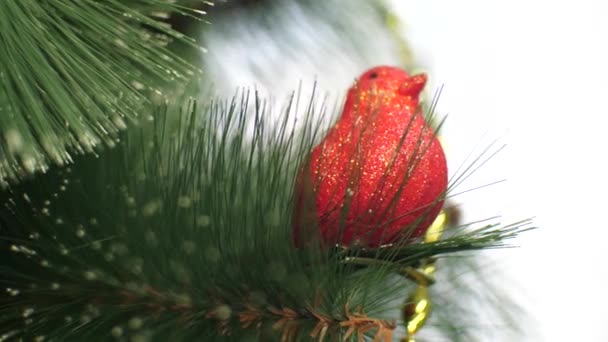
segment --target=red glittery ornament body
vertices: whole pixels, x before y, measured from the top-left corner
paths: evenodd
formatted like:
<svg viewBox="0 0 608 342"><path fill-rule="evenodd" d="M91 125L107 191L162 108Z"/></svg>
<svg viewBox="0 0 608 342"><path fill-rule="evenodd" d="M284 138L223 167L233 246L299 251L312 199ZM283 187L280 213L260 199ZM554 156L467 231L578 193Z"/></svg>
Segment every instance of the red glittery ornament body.
<svg viewBox="0 0 608 342"><path fill-rule="evenodd" d="M354 244L369 247L406 240L422 235L440 211L447 186L447 164L443 150L432 129L427 125L419 106L419 95L426 82L426 74L411 76L399 68L382 66L371 69L362 74L348 93L342 116L322 142L313 149L309 159L299 176L297 185L296 242L307 238L313 225L318 230L322 241L327 244L337 244L345 246Z"/></svg>

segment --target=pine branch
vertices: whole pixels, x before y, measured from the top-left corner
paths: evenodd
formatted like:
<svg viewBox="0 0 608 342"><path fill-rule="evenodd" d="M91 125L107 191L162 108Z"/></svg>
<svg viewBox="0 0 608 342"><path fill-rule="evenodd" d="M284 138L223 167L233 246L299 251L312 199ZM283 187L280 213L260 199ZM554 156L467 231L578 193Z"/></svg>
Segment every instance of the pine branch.
<svg viewBox="0 0 608 342"><path fill-rule="evenodd" d="M532 222L531 218L506 225L493 223L474 230L465 230L468 226L452 228L450 232L451 236L436 242L424 243L411 243L400 246L387 245L377 249L370 250L360 249L341 249L345 264L365 265L374 264L380 262L394 264L395 267L415 266L417 262L426 258L447 254L470 251L512 247L504 242L513 238L526 231L534 228L530 226Z"/></svg>
<svg viewBox="0 0 608 342"><path fill-rule="evenodd" d="M48 173L8 188L0 199L0 286L4 289L0 299L0 331L10 337L31 340L42 336L58 340L98 340L112 337L159 340L311 340L358 340L363 337L388 342L396 333L398 318L395 312L414 284L394 272L441 253L497 246L516 232L509 227L459 234L438 244L414 244L396 249L380 249L370 252L353 250L354 256L372 258L378 262L361 267L345 261L345 253L316 247L296 248L292 243L295 174L319 136L319 124L308 118L323 116L324 106L312 99L303 115L307 121L298 131L291 116L302 111L293 101L286 105L282 121L270 122L269 106L255 96L243 94L228 101L216 101L184 108L164 107L152 116L154 120L120 134L121 145L100 152L99 156L83 155L70 167L50 169Z"/></svg>
<svg viewBox="0 0 608 342"><path fill-rule="evenodd" d="M100 1L92 0L73 1L63 0L51 1L7 0L0 2L0 137L4 142L0 147L0 182L2 186L35 172L48 169L49 165L71 163L75 155L93 151L97 146L115 146L119 131L142 116L144 110L150 109L150 97L161 96L170 82L185 80L193 76L197 69L167 49L167 44L173 40L183 41L194 47L194 41L169 27L161 20L171 12L194 16L200 14L168 1L158 0L140 0L125 2L117 0ZM156 18L150 17L137 10L144 10Z"/></svg>

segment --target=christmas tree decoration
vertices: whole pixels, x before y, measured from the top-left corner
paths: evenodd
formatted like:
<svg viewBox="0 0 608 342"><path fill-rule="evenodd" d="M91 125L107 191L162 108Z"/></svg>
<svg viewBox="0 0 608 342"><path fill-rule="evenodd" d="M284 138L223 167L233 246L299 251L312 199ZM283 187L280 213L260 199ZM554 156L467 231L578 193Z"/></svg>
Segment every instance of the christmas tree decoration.
<svg viewBox="0 0 608 342"><path fill-rule="evenodd" d="M308 156L317 128L312 122L304 132L295 132L281 125L283 130L269 131L265 127L274 127L262 106L249 107L246 94L229 102L213 102L188 110L162 107L151 122L121 136L122 143L95 156L81 156L68 168L57 168L7 189L0 199L0 284L5 290L0 297L0 332L29 341L38 338L74 340L138 339L184 341L202 338L209 341L244 340L282 341L315 340L333 341L366 338L387 340L398 335L399 315L390 303L403 302L404 288L418 284L395 276L408 267L416 269L430 257L447 253L498 247L525 227L527 222L503 227L493 224L471 232L461 232L434 242L384 247L376 251L351 249L332 251L316 247L295 248L289 243L295 203L293 187L299 166ZM259 118L253 145L243 139L247 114ZM179 118L179 130L170 134L167 117ZM262 103L257 97L250 103Z"/></svg>
<svg viewBox="0 0 608 342"><path fill-rule="evenodd" d="M444 153L434 131L426 122L419 104L419 95L427 81L424 74L410 76L404 71L394 67L375 67L362 74L348 93L343 111L338 121L321 143L314 148L303 170L302 180L298 186L300 201L313 201L321 236L324 242L346 246L354 244L373 247L410 239L422 235L440 211L447 188L447 165ZM308 231L310 227L299 227L305 222L298 222L296 234L303 230ZM309 191L305 186L312 187Z"/></svg>
<svg viewBox="0 0 608 342"><path fill-rule="evenodd" d="M431 312L432 306L432 302L429 297L428 286L435 282L434 275L436 270L434 258L429 258L421 261L420 266L416 269L409 267L403 270L403 274L411 279L419 285L416 288L408 298L403 308L403 321L404 321L407 335L401 342L415 342L413 337L422 327L426 322ZM435 220L426 232L424 242L429 243L438 242L446 228L448 222L447 215L447 210L442 210Z"/></svg>
<svg viewBox="0 0 608 342"><path fill-rule="evenodd" d="M199 73L199 68L189 63L166 46L174 40L196 47L194 40L171 28L163 21L173 12L199 18L203 12L191 10L169 1L150 0L124 1L113 0L101 2L93 0L71 1L31 1L7 0L0 2L0 138L0 187L40 171L45 171L53 164L62 165L71 163L75 155L94 151L100 146L113 147L117 142L117 133L146 115L153 97L160 98L172 88Z"/></svg>
<svg viewBox="0 0 608 342"><path fill-rule="evenodd" d="M212 3L200 0L0 1L0 114L0 174L0 341L305 341L330 342L416 340L482 341L481 310L488 305L499 325L512 323L514 305L477 273L479 251L505 247L531 224L529 220L503 224L493 219L466 224L455 221L446 198L492 156L493 146L451 174L448 186L445 157L435 133L441 125L434 114L435 99L428 107L420 95L427 82L425 74L407 73L399 67L377 67L360 74L373 65L401 65L412 72L411 56L392 43L397 25L386 3L363 1L234 1L209 11L210 26L200 18ZM296 82L317 73L333 81L319 87ZM192 37L202 35L210 54L202 58ZM356 75L360 75L348 94L343 108L333 107ZM246 90L256 78L267 92ZM196 80L200 65L207 72L203 81ZM213 94L205 89L217 80L219 85ZM281 102L284 89L297 89ZM323 97L323 88L338 92Z"/></svg>

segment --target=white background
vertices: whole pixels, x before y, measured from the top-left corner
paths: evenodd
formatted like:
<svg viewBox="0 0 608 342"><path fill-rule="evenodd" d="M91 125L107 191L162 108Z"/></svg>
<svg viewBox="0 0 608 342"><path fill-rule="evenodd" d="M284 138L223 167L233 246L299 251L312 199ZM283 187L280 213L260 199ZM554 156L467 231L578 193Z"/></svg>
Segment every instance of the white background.
<svg viewBox="0 0 608 342"><path fill-rule="evenodd" d="M535 225L541 228L518 239L519 249L510 251L504 270L521 283L526 299L526 308L537 320L534 325L542 336L530 336L524 341L608 341L608 225L606 200L607 156L606 124L608 117L608 8L605 1L482 1L462 0L396 1L392 4L407 23L406 33L418 59L432 75L432 86L445 85L438 110L450 114L444 134L448 143L450 162L456 166L475 145L486 144L498 136L508 147L479 174L482 180L498 180L506 178L507 182L457 198L464 203L467 219L494 213L516 218L535 216Z"/></svg>

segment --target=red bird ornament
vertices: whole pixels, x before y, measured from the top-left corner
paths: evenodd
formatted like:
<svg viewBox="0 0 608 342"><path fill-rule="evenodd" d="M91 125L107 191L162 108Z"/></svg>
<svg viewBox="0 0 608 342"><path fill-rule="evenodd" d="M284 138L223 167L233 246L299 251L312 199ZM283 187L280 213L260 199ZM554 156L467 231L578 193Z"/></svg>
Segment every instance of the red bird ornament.
<svg viewBox="0 0 608 342"><path fill-rule="evenodd" d="M423 234L441 210L447 186L447 164L443 149L433 130L426 121L420 108L419 96L427 80L425 73L412 76L399 68L380 65L363 73L349 90L341 117L324 138L313 150L301 170L296 183L296 215L295 238L297 245L317 235L324 244L346 246L378 247L384 244L408 241Z"/></svg>

